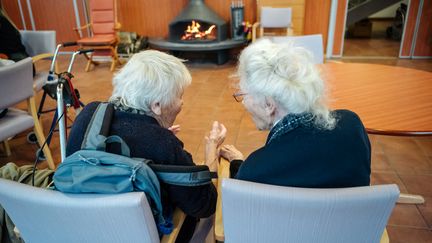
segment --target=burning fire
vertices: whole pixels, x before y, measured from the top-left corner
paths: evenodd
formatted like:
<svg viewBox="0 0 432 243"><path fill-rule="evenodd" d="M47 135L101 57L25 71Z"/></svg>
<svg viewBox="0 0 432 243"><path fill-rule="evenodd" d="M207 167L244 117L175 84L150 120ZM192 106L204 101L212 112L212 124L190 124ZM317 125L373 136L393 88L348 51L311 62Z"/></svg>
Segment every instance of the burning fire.
<svg viewBox="0 0 432 243"><path fill-rule="evenodd" d="M188 25L187 30L185 30L185 34L181 37L181 40L211 40L216 39L213 33L211 32L217 27L214 25L210 26L208 29L202 32L200 30L201 25L197 22L193 20L191 25Z"/></svg>

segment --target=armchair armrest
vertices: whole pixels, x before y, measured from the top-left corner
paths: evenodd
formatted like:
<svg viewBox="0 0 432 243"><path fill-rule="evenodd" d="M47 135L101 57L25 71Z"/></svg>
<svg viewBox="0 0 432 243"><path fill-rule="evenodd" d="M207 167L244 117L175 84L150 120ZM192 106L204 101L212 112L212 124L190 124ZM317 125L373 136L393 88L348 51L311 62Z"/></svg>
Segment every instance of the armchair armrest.
<svg viewBox="0 0 432 243"><path fill-rule="evenodd" d="M264 28L262 27L260 22L257 22L253 24L252 29L252 42L255 42L257 37L257 32L259 31L259 35L258 36L261 37L264 35ZM289 36L293 36L294 34L293 27L293 23L291 23L289 27L284 28L282 29L286 29L286 35Z"/></svg>
<svg viewBox="0 0 432 243"><path fill-rule="evenodd" d="M41 59L53 58L54 54L50 53L42 53L44 54L40 54L32 57L33 64L34 63L36 63L38 61L43 60Z"/></svg>
<svg viewBox="0 0 432 243"><path fill-rule="evenodd" d="M81 34L80 36L80 31L84 30L85 29L89 28L93 25L91 23L75 28L73 28L73 29L77 35L78 39L82 38Z"/></svg>
<svg viewBox="0 0 432 243"><path fill-rule="evenodd" d="M222 216L222 180L224 178L229 178L230 172L230 164L226 159L222 158L221 158L218 169L218 178L217 187L218 195L216 208L215 219L215 239L218 241L224 241L224 232Z"/></svg>
<svg viewBox="0 0 432 243"><path fill-rule="evenodd" d="M173 215L173 222L174 228L171 234L163 236L160 242L163 243L174 243L180 231L182 225L184 221L186 216L185 213L180 210L181 209L176 208Z"/></svg>
<svg viewBox="0 0 432 243"><path fill-rule="evenodd" d="M88 28L93 24L90 23L85 25L84 25L77 28L73 28L74 31L83 30Z"/></svg>

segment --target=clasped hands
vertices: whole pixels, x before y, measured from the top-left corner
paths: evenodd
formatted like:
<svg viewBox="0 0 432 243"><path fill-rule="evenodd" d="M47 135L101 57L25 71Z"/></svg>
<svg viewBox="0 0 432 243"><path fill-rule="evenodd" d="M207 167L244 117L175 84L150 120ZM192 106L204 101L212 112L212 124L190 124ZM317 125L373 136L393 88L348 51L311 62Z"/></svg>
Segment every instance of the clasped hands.
<svg viewBox="0 0 432 243"><path fill-rule="evenodd" d="M223 124L218 122L219 121L214 121L211 129L208 136L205 136L206 145L205 156L205 164L209 167L210 171L217 171L217 167L219 158L221 156L230 161L237 159L243 160L243 154L232 145L222 145L224 141L226 136L227 130Z"/></svg>
<svg viewBox="0 0 432 243"><path fill-rule="evenodd" d="M214 121L212 125L212 128L207 136L205 136L205 163L209 168L210 171L217 171L219 157L223 157L229 161L236 160L243 160L244 158L243 154L237 149L232 145L222 145L225 139L227 131L226 127L221 123ZM180 130L180 125L174 125L168 128L171 131L176 135Z"/></svg>

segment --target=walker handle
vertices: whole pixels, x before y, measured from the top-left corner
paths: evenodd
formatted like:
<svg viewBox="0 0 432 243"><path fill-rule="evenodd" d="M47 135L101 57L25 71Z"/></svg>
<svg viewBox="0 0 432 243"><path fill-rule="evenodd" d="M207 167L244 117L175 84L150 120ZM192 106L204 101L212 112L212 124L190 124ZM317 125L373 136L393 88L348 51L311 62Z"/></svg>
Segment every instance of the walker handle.
<svg viewBox="0 0 432 243"><path fill-rule="evenodd" d="M93 49L83 49L79 50L78 54L83 54L87 53L92 52L95 50Z"/></svg>
<svg viewBox="0 0 432 243"><path fill-rule="evenodd" d="M63 43L62 44L63 47L73 46L77 45L77 42L65 42Z"/></svg>

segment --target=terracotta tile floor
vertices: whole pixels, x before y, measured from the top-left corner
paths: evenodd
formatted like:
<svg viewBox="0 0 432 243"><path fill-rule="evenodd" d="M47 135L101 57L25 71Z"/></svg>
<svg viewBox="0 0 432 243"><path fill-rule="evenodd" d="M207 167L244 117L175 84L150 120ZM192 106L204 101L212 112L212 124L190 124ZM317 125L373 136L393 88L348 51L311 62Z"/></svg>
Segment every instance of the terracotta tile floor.
<svg viewBox="0 0 432 243"><path fill-rule="evenodd" d="M390 137L371 135L372 149L372 184L396 183L400 187L400 191L424 195L427 202L423 205L396 205L387 227L391 242L432 242L432 137ZM196 162L203 161L204 157L203 137L210 127L213 120L218 120L226 125L229 132L225 143L235 144L246 156L264 143L267 133L257 131L251 119L240 103L235 102L231 95L235 89L233 79L228 76L234 72L234 62L220 66L206 63L194 63L188 64L193 77L193 82L184 95L184 107L176 122L183 127L178 137L184 141L186 149L193 154ZM106 100L110 95L112 88L111 84L112 74L109 70L109 64L101 64L89 73L84 72L85 60L80 56L74 66L75 88L79 89L83 102L87 103L97 100ZM10 141L13 155L7 158L0 156L0 166L12 160L19 164L28 164L33 162L36 146L26 143L26 133L22 133ZM432 61L428 60L413 61L412 60L353 60L355 61L370 62L411 67L432 71ZM56 162L60 159L57 132L50 146ZM52 114L45 114L42 119L46 134L50 124ZM60 69L64 70L68 62L67 56L60 56ZM37 67L40 69L47 68L48 62ZM54 107L54 102L50 100L47 107ZM47 166L42 163L39 167ZM347 62L352 61L343 59Z"/></svg>

